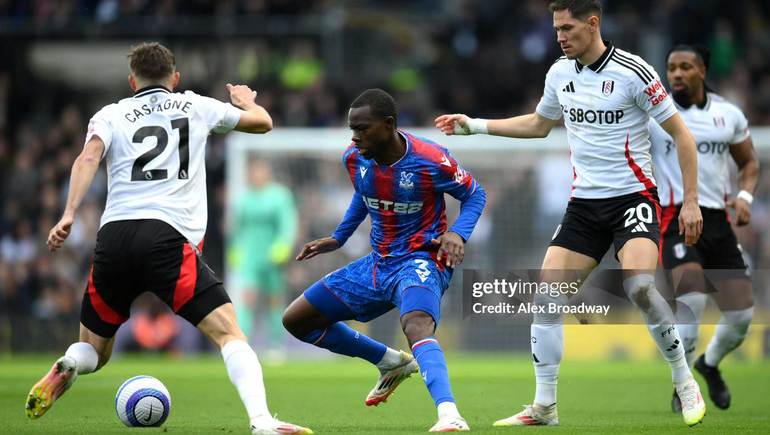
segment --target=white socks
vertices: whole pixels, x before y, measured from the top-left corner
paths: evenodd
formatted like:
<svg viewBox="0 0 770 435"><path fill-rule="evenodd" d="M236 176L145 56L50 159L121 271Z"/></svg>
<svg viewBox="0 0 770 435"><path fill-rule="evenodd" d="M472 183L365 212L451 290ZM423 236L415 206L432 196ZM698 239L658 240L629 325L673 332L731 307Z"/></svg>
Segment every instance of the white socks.
<svg viewBox="0 0 770 435"><path fill-rule="evenodd" d="M453 402L443 402L438 405L437 409L438 413L438 418L440 419L443 417L461 417L455 403Z"/></svg>
<svg viewBox="0 0 770 435"><path fill-rule="evenodd" d="M705 363L709 366L716 367L727 354L739 346L743 341L746 335L753 316L754 307L751 307L743 310L729 311L724 311L718 325L714 335L709 343L705 353Z"/></svg>
<svg viewBox="0 0 770 435"><path fill-rule="evenodd" d="M563 351L563 326L559 318L559 323L554 324L550 323L546 324L532 323L531 328L531 347L536 379L536 389L534 403L539 405L548 406L556 402L556 396L558 373Z"/></svg>
<svg viewBox="0 0 770 435"><path fill-rule="evenodd" d="M94 347L90 343L84 342L76 342L69 347L64 355L71 358L75 361L78 375L91 373L95 371L98 365L99 359L98 355Z"/></svg>
<svg viewBox="0 0 770 435"><path fill-rule="evenodd" d="M392 368L397 365L401 362L400 352L388 347L385 353L380 361L376 365L378 369L382 372Z"/></svg>
<svg viewBox="0 0 770 435"><path fill-rule="evenodd" d="M753 316L753 307L742 310L724 311L714 334L708 345L705 355L706 364L715 368L727 354L739 346L743 341L746 335ZM696 347L699 334L699 325L707 300L707 294L696 292L690 292L677 298L677 327L684 343L688 364L692 364L694 360Z"/></svg>
<svg viewBox="0 0 770 435"><path fill-rule="evenodd" d="M688 365L692 365L694 361L696 348L699 335L699 328L702 315L705 308L708 296L704 293L696 292L689 292L676 298L677 305L676 318L678 331L682 340Z"/></svg>
<svg viewBox="0 0 770 435"><path fill-rule="evenodd" d="M623 283L624 289L631 302L641 311L650 333L664 358L670 365L672 372L672 379L674 383L682 383L692 376L684 354L684 345L673 322L673 314L669 306L657 290L655 286L655 277L650 274L641 274L625 279Z"/></svg>
<svg viewBox="0 0 770 435"><path fill-rule="evenodd" d="M250 421L271 417L267 406L261 366L256 354L246 342L239 340L232 340L222 347L221 352L230 380L235 386L247 411Z"/></svg>

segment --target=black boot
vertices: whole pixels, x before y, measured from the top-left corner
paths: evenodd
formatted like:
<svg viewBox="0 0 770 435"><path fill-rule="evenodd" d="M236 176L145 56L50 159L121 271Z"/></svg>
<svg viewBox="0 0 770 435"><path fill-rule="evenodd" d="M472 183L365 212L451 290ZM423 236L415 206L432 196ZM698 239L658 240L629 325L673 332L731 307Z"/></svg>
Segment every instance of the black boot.
<svg viewBox="0 0 770 435"><path fill-rule="evenodd" d="M678 414L682 412L682 408L681 401L675 389L674 389L671 401L671 408L672 412Z"/></svg>
<svg viewBox="0 0 770 435"><path fill-rule="evenodd" d="M711 400L718 408L723 409L729 408L731 401L731 394L722 377L720 371L717 367L712 367L706 364L705 361L704 355L701 355L694 364L694 368L704 377L708 385L709 395Z"/></svg>

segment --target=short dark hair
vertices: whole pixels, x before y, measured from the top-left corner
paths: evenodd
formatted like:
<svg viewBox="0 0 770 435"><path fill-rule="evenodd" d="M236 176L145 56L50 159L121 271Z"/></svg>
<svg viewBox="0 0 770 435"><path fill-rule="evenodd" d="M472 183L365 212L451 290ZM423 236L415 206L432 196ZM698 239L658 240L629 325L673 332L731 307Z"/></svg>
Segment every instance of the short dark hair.
<svg viewBox="0 0 770 435"><path fill-rule="evenodd" d="M364 91L354 100L350 107L353 108L358 108L366 106L370 107L373 114L383 119L392 116L397 122L397 113L395 101L392 96L382 89L376 88L372 88Z"/></svg>
<svg viewBox="0 0 770 435"><path fill-rule="evenodd" d="M699 44L682 44L680 43L671 48L668 52L666 56L666 61L673 52L681 51L694 53L701 61L705 67L706 70L708 70L710 63L711 54L709 48L703 45Z"/></svg>
<svg viewBox="0 0 770 435"><path fill-rule="evenodd" d="M157 42L143 42L133 47L128 55L131 70L133 74L144 79L156 81L168 78L175 70L175 58L172 52L168 48Z"/></svg>
<svg viewBox="0 0 770 435"><path fill-rule="evenodd" d="M602 14L602 7L599 0L554 0L549 5L549 11L554 12L564 10L568 10L574 18L585 19L592 15L595 15L600 18Z"/></svg>

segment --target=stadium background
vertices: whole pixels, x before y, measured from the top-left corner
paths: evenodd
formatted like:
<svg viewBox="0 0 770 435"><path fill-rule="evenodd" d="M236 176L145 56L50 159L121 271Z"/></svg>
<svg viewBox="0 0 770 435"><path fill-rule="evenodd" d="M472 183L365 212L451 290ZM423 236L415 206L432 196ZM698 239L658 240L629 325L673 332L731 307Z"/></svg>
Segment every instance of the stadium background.
<svg viewBox="0 0 770 435"><path fill-rule="evenodd" d="M242 164L251 153L270 160L275 176L295 193L300 216L298 244L330 233L343 214L352 190L338 160L350 137L344 128L347 105L363 89L376 86L390 90L398 102L401 128L430 127L437 113L461 112L484 117L501 117L533 110L541 93L545 71L560 54L544 1L383 0L351 1L237 0L222 1L0 0L0 330L0 358L26 353L61 352L76 336L80 301L106 192L106 176L100 172L79 213L78 221L64 251L52 256L44 249L47 232L58 219L65 200L70 167L81 148L88 117L102 106L128 95L126 54L133 43L157 39L173 49L182 78L180 87L225 100L224 82L247 83L259 92L258 101L272 114L276 130L264 137L211 136L207 160L209 213L206 254L212 268L227 279L235 295L239 286L227 263L227 217L236 191L243 186ZM602 34L617 46L642 55L664 76L664 57L669 46L681 41L706 43L713 51L709 85L743 109L750 121L763 169L770 166L770 40L770 5L767 1L679 0L652 2L606 0ZM468 247L466 267L494 270L536 267L564 208L569 182L563 133L556 132L548 141L510 142L510 148L484 137L444 141L436 131L424 130L432 137L453 145L464 164L485 184L491 201ZM770 171L761 171L751 225L736 231L754 266L758 319L745 346L734 356L758 363L770 353L770 330L766 329L770 256ZM444 305L446 313L440 336L448 351L528 352L528 328L498 319L462 318L459 271ZM631 326L572 326L567 334L567 358L653 358L656 352L643 327ZM288 267L289 295L297 294L319 277L368 251L368 235L362 227L341 251ZM393 314L366 326L371 334L392 344L403 343ZM171 346L176 353L209 349L180 321L182 339ZM296 342L289 347L291 359L323 356ZM146 299L137 310L157 310L155 303Z"/></svg>

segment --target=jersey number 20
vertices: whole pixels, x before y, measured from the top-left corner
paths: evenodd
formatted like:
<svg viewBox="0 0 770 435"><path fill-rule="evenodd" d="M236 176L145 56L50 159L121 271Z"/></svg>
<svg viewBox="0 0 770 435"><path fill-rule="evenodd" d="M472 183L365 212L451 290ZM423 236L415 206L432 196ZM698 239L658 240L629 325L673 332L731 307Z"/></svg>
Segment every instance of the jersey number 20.
<svg viewBox="0 0 770 435"><path fill-rule="evenodd" d="M624 212L626 219L624 224L625 228L637 223L639 221L643 223L653 223L653 212L651 207L646 203L639 203L636 207L632 207L628 209Z"/></svg>
<svg viewBox="0 0 770 435"><path fill-rule="evenodd" d="M144 171L143 168L151 161L160 155L165 149L168 144L169 133L162 126L145 126L138 129L132 139L132 143L142 144L147 137L155 137L157 142L155 147L138 157L132 166L131 181L156 181L168 178L168 171L165 169L155 169ZM172 129L179 129L179 144L178 144L180 164L178 175L178 179L188 179L189 153L189 125L188 118L179 118L171 121Z"/></svg>

